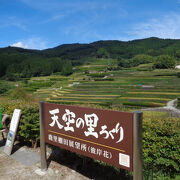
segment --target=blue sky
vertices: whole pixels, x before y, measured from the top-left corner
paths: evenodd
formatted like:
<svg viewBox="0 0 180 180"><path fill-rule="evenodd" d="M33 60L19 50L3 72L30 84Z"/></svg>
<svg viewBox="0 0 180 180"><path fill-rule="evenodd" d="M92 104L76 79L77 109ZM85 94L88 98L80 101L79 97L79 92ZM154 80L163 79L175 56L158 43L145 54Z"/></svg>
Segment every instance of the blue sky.
<svg viewBox="0 0 180 180"><path fill-rule="evenodd" d="M150 37L180 39L180 0L0 0L0 47L15 46L32 49L44 49L54 47L62 44L77 43L88 43L100 40L120 40L125 41Z"/></svg>

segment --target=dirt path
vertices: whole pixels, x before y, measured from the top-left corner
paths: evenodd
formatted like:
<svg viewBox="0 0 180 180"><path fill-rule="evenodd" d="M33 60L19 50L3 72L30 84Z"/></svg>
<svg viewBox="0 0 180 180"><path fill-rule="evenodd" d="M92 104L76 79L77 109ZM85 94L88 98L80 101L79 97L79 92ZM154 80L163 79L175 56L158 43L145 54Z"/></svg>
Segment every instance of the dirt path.
<svg viewBox="0 0 180 180"><path fill-rule="evenodd" d="M58 179L65 180L88 180L90 179L86 177L72 169L71 169L56 162L52 161L50 163L47 171L45 172L41 171L40 168L40 163L35 164L28 167L17 161L12 158L12 156L9 156L5 154L1 149L0 151L0 180L33 180L39 180L43 179L44 180L60 180Z"/></svg>
<svg viewBox="0 0 180 180"><path fill-rule="evenodd" d="M176 108L177 106L177 101L179 100L175 99L170 101L169 101L165 107L156 108L152 108L142 109L144 111L158 111L165 112L169 112L172 117L180 117L180 110Z"/></svg>

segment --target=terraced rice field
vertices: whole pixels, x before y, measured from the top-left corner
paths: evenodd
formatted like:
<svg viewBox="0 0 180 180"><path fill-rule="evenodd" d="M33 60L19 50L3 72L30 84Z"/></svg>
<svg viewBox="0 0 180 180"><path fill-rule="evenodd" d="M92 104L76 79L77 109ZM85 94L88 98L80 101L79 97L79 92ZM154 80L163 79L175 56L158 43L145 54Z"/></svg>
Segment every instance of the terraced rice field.
<svg viewBox="0 0 180 180"><path fill-rule="evenodd" d="M81 70L86 71L94 68L94 66L103 68L99 65L88 66L81 67L80 72L77 72L67 78L63 78L62 76L50 76L45 78L39 81L53 82L53 85L49 87L42 87L36 90L34 94L44 100L50 102L54 102L68 104L98 104L107 106L111 105L118 106L135 107L139 106L144 107L154 107L165 106L167 102L180 96L180 79L173 75L171 71L154 71L148 72L127 70L119 71L103 72L104 76L98 75L102 73L102 72L95 71L97 72L83 73ZM35 79L31 79L32 83L38 81Z"/></svg>

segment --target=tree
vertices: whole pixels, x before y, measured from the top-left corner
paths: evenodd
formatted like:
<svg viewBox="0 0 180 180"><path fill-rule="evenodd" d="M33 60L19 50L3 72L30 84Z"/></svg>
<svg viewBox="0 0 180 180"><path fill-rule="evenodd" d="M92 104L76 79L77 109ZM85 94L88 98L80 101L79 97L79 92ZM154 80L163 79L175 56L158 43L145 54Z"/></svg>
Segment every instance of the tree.
<svg viewBox="0 0 180 180"><path fill-rule="evenodd" d="M0 61L0 77L5 75L6 73L6 68L3 62L4 61Z"/></svg>
<svg viewBox="0 0 180 180"><path fill-rule="evenodd" d="M109 56L109 55L106 49L102 48L99 48L96 53L97 58L108 58Z"/></svg>
<svg viewBox="0 0 180 180"><path fill-rule="evenodd" d="M62 73L63 75L67 76L71 74L72 74L73 70L72 67L72 63L70 61L66 61L68 62L65 62L64 66L63 64Z"/></svg>
<svg viewBox="0 0 180 180"><path fill-rule="evenodd" d="M133 66L137 66L141 64L143 64L152 63L153 61L153 60L152 56L151 56L144 54L138 54L140 55L136 55L132 60L132 64Z"/></svg>
<svg viewBox="0 0 180 180"><path fill-rule="evenodd" d="M175 60L174 58L168 55L161 55L157 57L156 61L153 66L153 68L161 69L165 69L174 68L175 66L176 61Z"/></svg>
<svg viewBox="0 0 180 180"><path fill-rule="evenodd" d="M177 58L180 58L180 50L177 50L175 54Z"/></svg>

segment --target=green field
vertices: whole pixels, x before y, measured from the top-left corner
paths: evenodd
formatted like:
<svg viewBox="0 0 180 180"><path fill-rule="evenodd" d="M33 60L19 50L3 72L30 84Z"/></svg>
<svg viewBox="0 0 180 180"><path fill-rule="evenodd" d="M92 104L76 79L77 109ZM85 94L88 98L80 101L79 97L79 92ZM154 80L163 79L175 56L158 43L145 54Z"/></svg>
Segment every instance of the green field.
<svg viewBox="0 0 180 180"><path fill-rule="evenodd" d="M158 107L165 106L167 102L173 99L180 97L180 78L177 77L176 74L179 70L162 70L146 71L142 71L131 69L127 69L116 71L102 71L103 68L107 65L107 61L104 61L100 66L97 62L91 65L86 65L79 67L77 71L70 76L66 77L58 75L54 75L42 77L34 77L28 80L27 84L22 84L22 87L28 91L32 92L34 96L39 98L44 101L61 103L66 104L96 104L104 106L111 106L116 107L131 108L135 109L141 107ZM96 70L101 66L101 70Z"/></svg>
<svg viewBox="0 0 180 180"><path fill-rule="evenodd" d="M118 60L108 59L92 59L90 63L87 63L82 66L78 66L74 67L74 73L69 76L64 76L56 74L49 76L34 77L21 79L21 81L15 82L0 80L0 83L8 85L12 89L17 87L15 86L21 87L40 100L57 103L70 104L97 105L106 106L109 108L116 107L120 109L128 108L133 109L148 107L160 107L165 106L168 101L180 97L180 79L177 75L180 70L174 69L161 69L157 70L148 69L152 64L144 64L131 68L117 69ZM8 94L8 90L6 94Z"/></svg>

